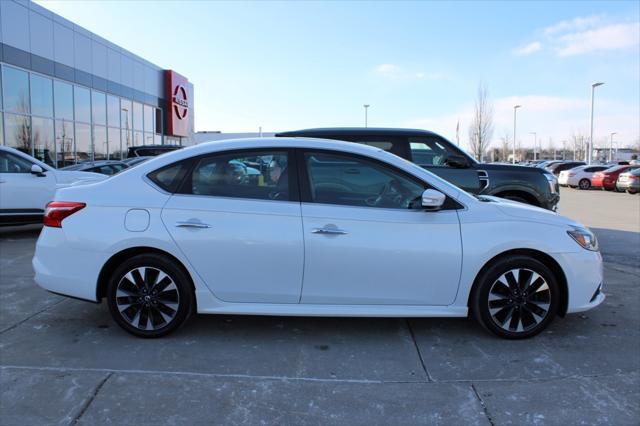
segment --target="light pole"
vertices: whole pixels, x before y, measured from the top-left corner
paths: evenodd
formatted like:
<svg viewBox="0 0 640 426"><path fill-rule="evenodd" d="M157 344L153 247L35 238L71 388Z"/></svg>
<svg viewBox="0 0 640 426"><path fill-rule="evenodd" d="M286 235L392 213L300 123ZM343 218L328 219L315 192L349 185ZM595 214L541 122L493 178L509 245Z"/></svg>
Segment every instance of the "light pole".
<svg viewBox="0 0 640 426"><path fill-rule="evenodd" d="M515 105L514 108L514 117L513 136L514 142L513 140L512 164L515 164L516 150L516 113L518 108L521 108L521 105Z"/></svg>
<svg viewBox="0 0 640 426"><path fill-rule="evenodd" d="M533 156L533 160L536 161L537 159L536 153L537 143L537 133L535 132L530 132L530 134L534 135L534 143Z"/></svg>
<svg viewBox="0 0 640 426"><path fill-rule="evenodd" d="M368 127L368 108L371 106L368 104L364 104L363 107L364 107L365 115L365 128Z"/></svg>
<svg viewBox="0 0 640 426"><path fill-rule="evenodd" d="M591 85L592 89L591 94L591 109L590 132L590 137L589 141L588 152L586 158L588 164L592 163L593 139L593 132L594 110L594 96L595 88L604 84L604 82L596 82Z"/></svg>
<svg viewBox="0 0 640 426"><path fill-rule="evenodd" d="M609 158L609 162L611 162L613 161L612 156L613 158L613 136L617 134L617 132L614 132L610 133L610 145Z"/></svg>

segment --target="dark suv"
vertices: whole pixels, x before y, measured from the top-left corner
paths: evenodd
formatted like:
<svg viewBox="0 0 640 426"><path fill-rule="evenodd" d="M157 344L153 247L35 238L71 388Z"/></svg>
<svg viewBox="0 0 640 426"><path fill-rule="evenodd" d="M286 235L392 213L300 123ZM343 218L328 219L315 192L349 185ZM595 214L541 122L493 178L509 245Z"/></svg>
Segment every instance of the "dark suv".
<svg viewBox="0 0 640 426"><path fill-rule="evenodd" d="M429 131L414 129L368 128L319 128L277 133L278 137L309 137L342 140L365 144L383 149L415 163L467 191L475 194L492 195L526 203L555 211L559 198L559 188L557 178L546 170L532 167L511 165L478 163L458 147L441 136Z"/></svg>
<svg viewBox="0 0 640 426"><path fill-rule="evenodd" d="M169 152L183 148L182 146L178 145L143 145L139 146L129 147L127 153L127 158L141 157L146 156L155 156L160 155L164 153Z"/></svg>

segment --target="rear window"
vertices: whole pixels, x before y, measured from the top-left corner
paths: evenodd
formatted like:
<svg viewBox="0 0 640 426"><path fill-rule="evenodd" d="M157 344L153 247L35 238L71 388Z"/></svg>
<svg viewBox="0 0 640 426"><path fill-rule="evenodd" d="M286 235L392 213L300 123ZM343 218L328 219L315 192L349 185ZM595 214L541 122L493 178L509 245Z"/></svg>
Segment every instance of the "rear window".
<svg viewBox="0 0 640 426"><path fill-rule="evenodd" d="M164 190L171 193L175 193L185 176L188 168L188 161L183 161L181 162L172 164L159 169L148 174L147 177L159 187Z"/></svg>

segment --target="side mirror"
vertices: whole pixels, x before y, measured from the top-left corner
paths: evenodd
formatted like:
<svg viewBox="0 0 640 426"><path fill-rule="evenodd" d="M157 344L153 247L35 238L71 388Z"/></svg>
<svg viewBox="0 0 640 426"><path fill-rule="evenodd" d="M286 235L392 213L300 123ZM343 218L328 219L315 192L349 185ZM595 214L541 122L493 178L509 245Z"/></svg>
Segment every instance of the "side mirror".
<svg viewBox="0 0 640 426"><path fill-rule="evenodd" d="M451 167L456 168L468 168L470 165L468 160L465 156L459 155L449 155L445 160L445 164Z"/></svg>
<svg viewBox="0 0 640 426"><path fill-rule="evenodd" d="M426 189L422 195L422 206L429 210L439 210L445 202L446 196L442 193L436 190L432 189Z"/></svg>
<svg viewBox="0 0 640 426"><path fill-rule="evenodd" d="M34 164L31 167L31 174L33 174L39 177L41 177L45 176L45 173L41 166Z"/></svg>

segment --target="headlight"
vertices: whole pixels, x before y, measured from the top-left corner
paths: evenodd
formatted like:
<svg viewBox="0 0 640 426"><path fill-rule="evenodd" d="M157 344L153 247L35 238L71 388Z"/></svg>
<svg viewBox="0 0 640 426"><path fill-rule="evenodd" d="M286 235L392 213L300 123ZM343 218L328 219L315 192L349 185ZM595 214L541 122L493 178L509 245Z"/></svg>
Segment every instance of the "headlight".
<svg viewBox="0 0 640 426"><path fill-rule="evenodd" d="M598 244L597 239L593 233L587 229L583 228L576 227L566 232L579 244L579 245L588 250L594 251L598 251Z"/></svg>
<svg viewBox="0 0 640 426"><path fill-rule="evenodd" d="M543 173L549 184L550 190L552 194L557 192L556 191L556 185L558 181L556 176L550 173Z"/></svg>

